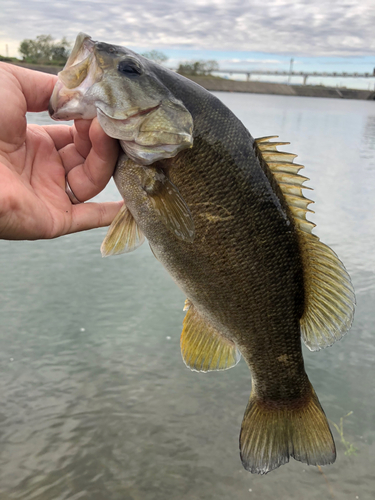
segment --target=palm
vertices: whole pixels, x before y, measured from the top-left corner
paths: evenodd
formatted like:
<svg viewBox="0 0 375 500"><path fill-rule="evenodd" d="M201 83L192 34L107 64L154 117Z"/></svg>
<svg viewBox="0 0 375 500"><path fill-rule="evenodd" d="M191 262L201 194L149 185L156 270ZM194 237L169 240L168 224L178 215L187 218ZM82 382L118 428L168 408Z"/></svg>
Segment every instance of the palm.
<svg viewBox="0 0 375 500"><path fill-rule="evenodd" d="M82 201L86 201L101 191L111 176L118 152L116 142L109 138L103 133L96 120L90 121L78 120L74 127L59 125L46 126L26 125L25 117L26 111L39 111L46 108L56 77L32 72L33 79L28 78L27 85L22 81L23 73L15 78L8 65L0 65L0 102L2 106L0 121L0 236L12 239L26 239L49 238L76 231L109 224L119 208L118 204L86 204L72 205L65 191L65 177L69 172L69 181L77 197Z"/></svg>
<svg viewBox="0 0 375 500"><path fill-rule="evenodd" d="M6 195L13 200L17 199L23 203L15 204L6 214L8 228L14 226L14 239L25 238L24 229L20 228L18 222L21 217L25 223L21 225L27 229L26 238L35 238L52 237L67 232L65 227L71 223L72 209L69 199L65 193L65 171L58 153L51 140L47 137L43 130L34 127L25 134L26 147L22 146L8 156L10 163L5 156L0 164L0 176L3 181L0 186L0 196L4 199ZM3 193L4 188L10 188L14 192Z"/></svg>

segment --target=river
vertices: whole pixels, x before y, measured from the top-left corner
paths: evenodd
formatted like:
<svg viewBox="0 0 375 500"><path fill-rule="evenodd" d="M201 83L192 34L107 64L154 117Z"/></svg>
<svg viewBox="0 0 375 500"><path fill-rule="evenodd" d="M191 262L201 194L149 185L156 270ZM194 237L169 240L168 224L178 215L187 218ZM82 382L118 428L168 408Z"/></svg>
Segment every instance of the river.
<svg viewBox="0 0 375 500"><path fill-rule="evenodd" d="M0 241L1 290L0 298L0 499L51 500L302 500L324 499L363 500L375 498L375 102L227 93L216 94L243 121L254 137L279 134L280 140L292 142L285 150L298 154L298 163L304 164L316 212L311 218L317 225L315 233L337 253L351 275L357 298L355 321L349 334L330 348L315 353L304 349L306 369L331 423L338 450L337 463L320 469L294 461L265 476L251 475L242 468L238 451L238 436L252 381L244 360L233 370L203 374L188 371L181 359L179 344L185 297L153 255L146 244L131 254L102 259L99 249L107 229L99 229L48 241L24 242ZM120 197L112 182L97 198L112 201ZM28 114L29 123L49 124L48 114ZM340 418L344 424L341 437L334 425L340 426Z"/></svg>

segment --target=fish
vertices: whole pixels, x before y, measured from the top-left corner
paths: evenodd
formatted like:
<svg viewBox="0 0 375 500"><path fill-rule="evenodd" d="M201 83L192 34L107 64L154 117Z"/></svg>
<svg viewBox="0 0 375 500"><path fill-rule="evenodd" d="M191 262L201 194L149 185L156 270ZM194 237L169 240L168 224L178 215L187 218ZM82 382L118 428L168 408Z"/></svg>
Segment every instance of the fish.
<svg viewBox="0 0 375 500"><path fill-rule="evenodd" d="M93 40L88 34L80 33L64 69L60 73L50 101L50 115L57 120L97 117L104 131L119 141L122 149L114 174L115 183L125 202L111 225L101 247L102 256L108 256L133 251L147 239L152 251L187 297L180 345L183 361L192 371L204 372L233 368L243 356L251 372L251 389L240 432L240 455L244 468L252 473L265 474L288 462L291 457L307 464L319 466L334 463L336 456L335 445L326 416L305 370L302 349L302 340L311 351L317 351L338 341L351 328L355 307L355 296L350 277L336 254L313 233L314 225L307 217L312 201L304 196L306 178L299 173L303 166L294 162L296 155L277 149L288 144L272 136L255 139L237 117L216 97L192 81L123 47Z"/></svg>

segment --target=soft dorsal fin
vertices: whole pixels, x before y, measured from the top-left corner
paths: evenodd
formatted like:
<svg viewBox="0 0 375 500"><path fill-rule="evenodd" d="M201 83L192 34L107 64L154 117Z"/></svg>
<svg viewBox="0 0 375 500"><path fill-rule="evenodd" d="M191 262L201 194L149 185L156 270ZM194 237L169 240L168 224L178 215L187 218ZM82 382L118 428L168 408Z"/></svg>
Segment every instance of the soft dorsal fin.
<svg viewBox="0 0 375 500"><path fill-rule="evenodd" d="M239 362L241 355L235 344L221 334L204 319L201 316L196 310L193 304L187 299L184 309L187 313L184 319L181 337L181 351L184 362L191 370L203 372L228 369L234 366Z"/></svg>
<svg viewBox="0 0 375 500"><path fill-rule="evenodd" d="M307 208L313 201L303 196L302 189L311 189L302 185L308 178L298 175L299 170L304 166L292 163L296 155L277 151L277 146L289 143L277 143L269 141L276 136L260 138L255 140L257 153L269 167L281 190L292 214L299 238L304 268L305 306L304 313L300 321L302 337L309 350L317 350L331 345L348 331L353 321L355 302L354 290L349 276L344 266L335 253L312 233L315 224L306 219L306 212L313 212Z"/></svg>
<svg viewBox="0 0 375 500"><path fill-rule="evenodd" d="M304 313L301 319L301 333L306 346L312 351L332 345L335 341L341 339L350 328L353 320L355 305L355 294L350 278L344 266L335 253L316 236L299 231L303 252L306 305Z"/></svg>

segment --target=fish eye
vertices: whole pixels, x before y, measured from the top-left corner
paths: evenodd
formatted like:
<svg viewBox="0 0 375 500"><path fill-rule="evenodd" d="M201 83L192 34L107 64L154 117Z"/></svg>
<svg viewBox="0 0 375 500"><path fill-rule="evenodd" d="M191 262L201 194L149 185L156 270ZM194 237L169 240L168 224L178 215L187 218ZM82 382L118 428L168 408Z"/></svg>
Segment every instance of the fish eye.
<svg viewBox="0 0 375 500"><path fill-rule="evenodd" d="M118 67L118 71L123 74L126 75L130 76L134 75L138 75L142 73L141 69L134 61L128 60L124 60L119 62Z"/></svg>

